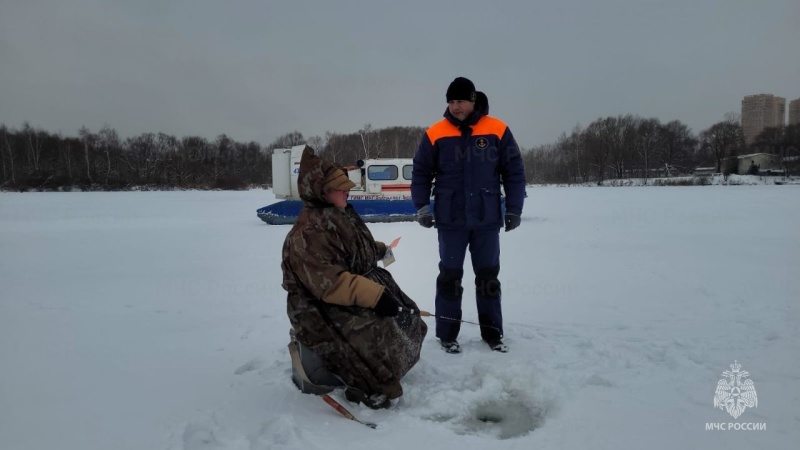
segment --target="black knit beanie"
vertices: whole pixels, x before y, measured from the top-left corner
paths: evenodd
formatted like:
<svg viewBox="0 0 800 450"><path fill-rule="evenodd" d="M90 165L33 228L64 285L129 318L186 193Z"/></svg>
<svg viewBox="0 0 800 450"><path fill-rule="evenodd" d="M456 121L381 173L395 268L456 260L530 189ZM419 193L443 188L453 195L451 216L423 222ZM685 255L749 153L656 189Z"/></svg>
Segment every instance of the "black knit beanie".
<svg viewBox="0 0 800 450"><path fill-rule="evenodd" d="M454 100L465 100L473 102L476 100L475 86L469 79L462 77L456 77L450 84L447 90L446 95L447 102Z"/></svg>

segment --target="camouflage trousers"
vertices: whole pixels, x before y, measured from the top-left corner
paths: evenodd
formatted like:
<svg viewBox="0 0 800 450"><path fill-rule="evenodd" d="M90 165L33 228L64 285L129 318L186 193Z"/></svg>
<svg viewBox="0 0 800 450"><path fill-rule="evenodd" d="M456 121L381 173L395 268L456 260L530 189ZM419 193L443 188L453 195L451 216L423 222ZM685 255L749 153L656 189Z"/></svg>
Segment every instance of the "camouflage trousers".
<svg viewBox="0 0 800 450"><path fill-rule="evenodd" d="M339 378L346 385L360 390L368 395L381 394L393 399L402 395L401 378L419 361L422 342L427 332L427 326L419 315L417 305L399 287L389 272L379 267L375 267L364 276L384 286L405 310L396 317L380 317L371 309L356 306L344 307L325 303L310 297L307 292L290 292L288 298L288 313L297 339L323 359L328 370Z"/></svg>

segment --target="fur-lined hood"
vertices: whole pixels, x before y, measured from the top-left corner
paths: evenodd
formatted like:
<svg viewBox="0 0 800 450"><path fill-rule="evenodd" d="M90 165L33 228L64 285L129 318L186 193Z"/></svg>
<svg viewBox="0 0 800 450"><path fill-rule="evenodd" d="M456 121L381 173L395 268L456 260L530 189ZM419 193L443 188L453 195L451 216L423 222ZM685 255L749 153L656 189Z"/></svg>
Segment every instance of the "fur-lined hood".
<svg viewBox="0 0 800 450"><path fill-rule="evenodd" d="M330 206L331 204L325 200L324 193L325 183L334 178L342 178L342 172L346 178L347 174L343 168L323 159L316 155L310 146L306 146L302 155L299 169L298 182L298 190L301 198L307 205L319 207L324 206Z"/></svg>

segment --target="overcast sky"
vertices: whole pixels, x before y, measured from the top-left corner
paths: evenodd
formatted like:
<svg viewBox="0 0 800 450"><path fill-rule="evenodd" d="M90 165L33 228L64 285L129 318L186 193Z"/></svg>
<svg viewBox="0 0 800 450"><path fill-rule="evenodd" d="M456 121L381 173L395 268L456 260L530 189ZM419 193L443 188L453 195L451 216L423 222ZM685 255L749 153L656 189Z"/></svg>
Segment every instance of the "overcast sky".
<svg viewBox="0 0 800 450"><path fill-rule="evenodd" d="M698 132L723 118L726 112L739 112L743 95L771 93L791 100L800 97L800 0L622 0L416 1L253 0L245 1L165 0L0 0L0 123L17 129L25 121L45 130L75 136L82 125L95 132L107 124L126 137L146 132L213 137L224 132L237 141L254 140L266 145L280 135L297 130L307 137L333 132L352 133L365 126L428 126L442 117L447 85L456 76L469 77L489 98L492 114L508 123L523 148L550 143L579 123L585 126L597 118L628 113L667 121L679 119Z"/></svg>

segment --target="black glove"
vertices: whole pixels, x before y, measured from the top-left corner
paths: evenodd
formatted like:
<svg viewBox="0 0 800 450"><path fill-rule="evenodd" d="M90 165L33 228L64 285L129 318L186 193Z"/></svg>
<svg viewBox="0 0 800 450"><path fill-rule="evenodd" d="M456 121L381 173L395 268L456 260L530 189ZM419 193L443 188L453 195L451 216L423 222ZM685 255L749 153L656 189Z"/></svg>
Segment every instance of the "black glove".
<svg viewBox="0 0 800 450"><path fill-rule="evenodd" d="M395 299L393 298L388 289L384 289L384 291L380 298L374 307L375 313L382 317L393 317L398 315L399 311L399 305Z"/></svg>
<svg viewBox="0 0 800 450"><path fill-rule="evenodd" d="M521 222L521 218L519 215L511 213L505 213L505 231L507 232L513 230L519 226Z"/></svg>
<svg viewBox="0 0 800 450"><path fill-rule="evenodd" d="M422 207L417 211L417 220L420 225L426 228L431 228L433 225L433 218L430 211L430 205L426 205Z"/></svg>

